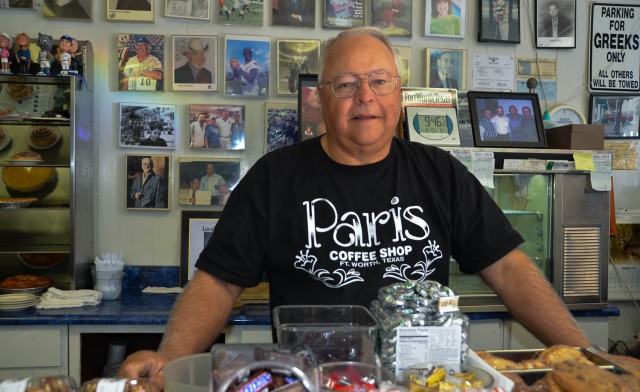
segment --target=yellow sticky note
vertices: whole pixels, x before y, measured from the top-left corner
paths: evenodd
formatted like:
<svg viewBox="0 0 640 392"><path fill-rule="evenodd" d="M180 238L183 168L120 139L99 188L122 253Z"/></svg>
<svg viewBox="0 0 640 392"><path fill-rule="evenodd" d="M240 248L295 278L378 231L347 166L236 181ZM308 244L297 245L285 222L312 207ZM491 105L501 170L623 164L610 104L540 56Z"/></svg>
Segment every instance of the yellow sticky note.
<svg viewBox="0 0 640 392"><path fill-rule="evenodd" d="M575 153L573 156L576 168L576 170L580 170L595 171L595 166L594 166L592 154Z"/></svg>

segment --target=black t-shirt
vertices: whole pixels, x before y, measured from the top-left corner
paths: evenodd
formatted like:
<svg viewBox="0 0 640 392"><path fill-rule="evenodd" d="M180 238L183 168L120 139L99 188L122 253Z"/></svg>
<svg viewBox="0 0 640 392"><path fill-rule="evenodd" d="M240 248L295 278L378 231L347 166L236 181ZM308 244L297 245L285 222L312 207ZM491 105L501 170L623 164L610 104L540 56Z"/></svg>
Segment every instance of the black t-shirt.
<svg viewBox="0 0 640 392"><path fill-rule="evenodd" d="M270 283L271 307L286 304L351 304L368 306L380 287L407 280L435 280L447 286L450 258L454 257L464 273L475 273L495 262L523 241L479 182L465 167L448 153L438 148L394 138L390 153L383 161L363 166L345 166L332 161L323 150L318 137L272 152L259 159L233 191L210 240L195 266L229 283L249 288L260 282L264 270Z"/></svg>

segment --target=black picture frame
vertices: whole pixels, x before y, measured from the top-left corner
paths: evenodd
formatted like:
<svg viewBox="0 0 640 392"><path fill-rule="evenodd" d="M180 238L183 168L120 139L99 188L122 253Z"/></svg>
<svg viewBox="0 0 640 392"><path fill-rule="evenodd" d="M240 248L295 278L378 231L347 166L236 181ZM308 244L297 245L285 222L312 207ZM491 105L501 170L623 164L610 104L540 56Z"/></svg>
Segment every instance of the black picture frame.
<svg viewBox="0 0 640 392"><path fill-rule="evenodd" d="M535 5L535 26L536 48L568 49L576 47L576 0L536 0ZM553 16L555 12L555 32L554 30Z"/></svg>
<svg viewBox="0 0 640 392"><path fill-rule="evenodd" d="M542 121L542 116L537 94L533 93L490 92L486 91L469 91L467 94L473 134L474 146L479 147L522 148L547 148L547 143ZM519 131L512 133L511 124L507 115L511 106L515 107L520 116L533 118L525 123L524 119L520 120ZM504 134L494 127L504 124L493 120L498 111L498 107L502 107L509 129L508 133ZM491 111L491 119L486 118L493 124L493 133L483 124L485 120L485 110ZM523 116L524 107L531 108L531 116Z"/></svg>
<svg viewBox="0 0 640 392"><path fill-rule="evenodd" d="M181 214L181 245L180 268L180 286L183 287L189 282L190 278L189 272L193 271L195 263L200 253L204 248L210 237L214 227L221 215L221 211L203 210L183 210ZM196 239L196 233L191 230L196 224L200 224L200 232L203 233L201 240Z"/></svg>
<svg viewBox="0 0 640 392"><path fill-rule="evenodd" d="M320 135L326 132L325 126L320 105L318 87L318 74L300 74L298 80L298 97L297 101L298 115L298 127L300 134L302 140L306 140Z"/></svg>
<svg viewBox="0 0 640 392"><path fill-rule="evenodd" d="M588 120L589 124L600 124L604 125L604 135L605 139L617 139L640 138L640 120L639 115L640 95L619 94L595 93L590 95L589 108L589 116Z"/></svg>
<svg viewBox="0 0 640 392"><path fill-rule="evenodd" d="M479 23L478 42L520 43L520 9L521 7L520 0L479 0Z"/></svg>

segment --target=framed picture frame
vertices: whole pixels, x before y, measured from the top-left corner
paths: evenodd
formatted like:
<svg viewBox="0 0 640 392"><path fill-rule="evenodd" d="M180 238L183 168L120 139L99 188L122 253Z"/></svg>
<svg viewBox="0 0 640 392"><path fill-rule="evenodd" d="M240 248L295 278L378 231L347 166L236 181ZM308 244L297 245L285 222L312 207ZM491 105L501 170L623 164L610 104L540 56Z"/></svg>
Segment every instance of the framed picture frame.
<svg viewBox="0 0 640 392"><path fill-rule="evenodd" d="M118 90L125 91L141 91L143 92L164 91L164 61L165 55L164 50L165 36L152 34L138 34L118 33Z"/></svg>
<svg viewBox="0 0 640 392"><path fill-rule="evenodd" d="M246 120L245 105L240 105L226 104L222 105L208 104L189 104L189 111L188 129L189 139L189 148L194 149L198 149L202 148L224 150L245 150L246 127L245 118Z"/></svg>
<svg viewBox="0 0 640 392"><path fill-rule="evenodd" d="M466 50L462 49L447 49L425 48L426 62L426 73L425 78L427 82L427 86L431 88L441 88L466 89Z"/></svg>
<svg viewBox="0 0 640 392"><path fill-rule="evenodd" d="M189 19L202 20L210 20L210 14L209 10L211 9L210 0L189 1L179 0L165 0L165 17Z"/></svg>
<svg viewBox="0 0 640 392"><path fill-rule="evenodd" d="M461 39L465 37L467 6L467 0L426 0L425 5L425 30L424 35L445 38L456 38Z"/></svg>
<svg viewBox="0 0 640 392"><path fill-rule="evenodd" d="M469 91L467 95L473 133L474 145L478 147L529 148L546 148L547 145L537 93L518 93L475 91Z"/></svg>
<svg viewBox="0 0 640 392"><path fill-rule="evenodd" d="M324 123L321 105L318 88L318 74L300 74L298 84L299 84L297 104L298 114L298 128L300 131L300 136L301 140L306 140L320 135L326 132L326 128Z"/></svg>
<svg viewBox="0 0 640 392"><path fill-rule="evenodd" d="M69 1L53 0L45 0L42 2L43 16L44 18L55 19L67 19L79 21L83 20L88 21L92 20L92 0L73 0Z"/></svg>
<svg viewBox="0 0 640 392"><path fill-rule="evenodd" d="M170 195L169 188L171 172L170 167L170 155L138 154L126 154L126 181L125 208L131 210L170 210Z"/></svg>
<svg viewBox="0 0 640 392"><path fill-rule="evenodd" d="M413 2L409 0L371 0L371 17L372 25L381 29L387 36L412 37L412 6Z"/></svg>
<svg viewBox="0 0 640 392"><path fill-rule="evenodd" d="M225 67L224 94L227 96L233 96L249 98L269 98L269 84L271 49L271 38L264 36L230 35L225 35L224 59Z"/></svg>
<svg viewBox="0 0 640 392"><path fill-rule="evenodd" d="M216 224L221 215L221 211L203 210L190 211L184 209L181 213L181 246L180 269L180 286L183 287L192 279L196 270L195 264L200 254L209 240L212 234Z"/></svg>
<svg viewBox="0 0 640 392"><path fill-rule="evenodd" d="M402 97L403 119L402 123L404 139L430 145L447 146L460 146L457 112L457 90L453 89L431 88L403 88L401 93Z"/></svg>
<svg viewBox="0 0 640 392"><path fill-rule="evenodd" d="M283 39L276 39L277 59L277 94L282 95L297 95L298 91L298 76L301 74L318 73L320 50L320 40L305 40Z"/></svg>
<svg viewBox="0 0 640 392"><path fill-rule="evenodd" d="M360 27L365 25L365 0L323 0L324 4L324 15L323 28L339 29L348 29L356 27Z"/></svg>
<svg viewBox="0 0 640 392"><path fill-rule="evenodd" d="M155 13L154 1L150 0L106 0L106 17L107 21L117 21L146 22L153 22Z"/></svg>
<svg viewBox="0 0 640 392"><path fill-rule="evenodd" d="M217 36L190 36L176 35L172 37L173 57L172 55L173 62L172 66L173 72L173 91L209 91L214 92L218 91L218 40Z"/></svg>
<svg viewBox="0 0 640 392"><path fill-rule="evenodd" d="M300 134L298 126L298 112L295 103L287 103L265 102L265 154L281 147L288 146L300 141Z"/></svg>
<svg viewBox="0 0 640 392"><path fill-rule="evenodd" d="M263 27L264 1L238 0L218 0L218 5L216 6L218 10L218 23L224 25L231 25Z"/></svg>
<svg viewBox="0 0 640 392"><path fill-rule="evenodd" d="M480 0L478 3L480 8L479 13L479 27L478 42L520 43L520 0Z"/></svg>
<svg viewBox="0 0 640 392"><path fill-rule="evenodd" d="M640 137L640 121L639 117L640 105L640 95L607 94L601 93L590 95L589 116L589 124L600 124L604 125L604 135L605 139L615 139L636 138Z"/></svg>
<svg viewBox="0 0 640 392"><path fill-rule="evenodd" d="M397 57L400 70L401 82L401 87L406 87L410 85L410 81L411 71L410 66L412 55L412 46L397 45L393 45L393 47Z"/></svg>
<svg viewBox="0 0 640 392"><path fill-rule="evenodd" d="M225 206L231 193L238 183L240 179L240 160L233 158L192 158L180 157L178 163L179 183L178 200L178 204L182 206L206 206L220 209Z"/></svg>
<svg viewBox="0 0 640 392"><path fill-rule="evenodd" d="M138 103L119 103L119 147L128 148L138 148L136 147L155 149L175 149L176 131L175 123L177 106L173 105L150 104Z"/></svg>
<svg viewBox="0 0 640 392"><path fill-rule="evenodd" d="M34 7L33 0L10 0L3 4L0 8L7 9L32 9L33 11Z"/></svg>
<svg viewBox="0 0 640 392"><path fill-rule="evenodd" d="M315 0L279 0L272 2L272 25L277 26L302 27L315 28L316 3Z"/></svg>
<svg viewBox="0 0 640 392"><path fill-rule="evenodd" d="M535 31L537 48L552 48L556 49L576 47L576 0L536 0L535 5L536 14Z"/></svg>

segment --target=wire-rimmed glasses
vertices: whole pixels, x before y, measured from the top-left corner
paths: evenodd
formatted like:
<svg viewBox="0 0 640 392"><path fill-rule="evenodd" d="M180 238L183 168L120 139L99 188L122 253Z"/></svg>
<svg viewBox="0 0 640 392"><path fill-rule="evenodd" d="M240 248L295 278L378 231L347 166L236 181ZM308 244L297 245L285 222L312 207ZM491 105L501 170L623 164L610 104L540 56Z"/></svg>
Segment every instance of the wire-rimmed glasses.
<svg viewBox="0 0 640 392"><path fill-rule="evenodd" d="M322 82L317 86L321 87L327 84L331 85L333 94L337 98L346 98L353 97L359 90L363 82L367 81L372 91L377 95L384 96L392 94L395 91L397 82L400 76L394 75L386 71L375 72L360 74L351 74L341 75L329 81ZM364 78L361 76L368 76Z"/></svg>

